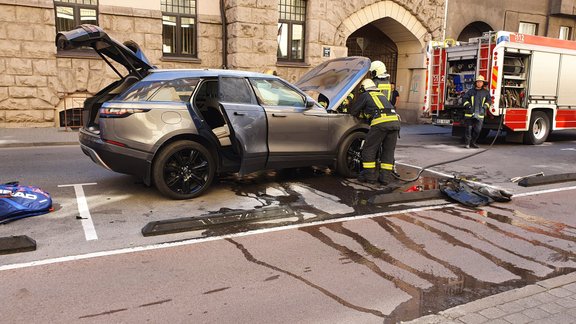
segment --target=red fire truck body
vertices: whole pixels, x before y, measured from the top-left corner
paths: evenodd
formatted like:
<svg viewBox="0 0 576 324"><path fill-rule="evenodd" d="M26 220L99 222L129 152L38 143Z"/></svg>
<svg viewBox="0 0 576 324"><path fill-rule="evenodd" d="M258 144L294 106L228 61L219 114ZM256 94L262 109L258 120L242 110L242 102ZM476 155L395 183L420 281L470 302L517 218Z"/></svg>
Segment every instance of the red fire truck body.
<svg viewBox="0 0 576 324"><path fill-rule="evenodd" d="M481 37L471 39L466 44L452 41L431 42L428 47L427 87L424 110L431 115L433 123L437 125L452 125L453 135L462 135L464 127L464 111L462 99L463 94L474 87L474 80L479 74L485 77L493 102L485 117L481 136L486 136L491 129L497 129L501 123L509 141L521 141L527 144L542 144L552 130L576 129L576 42L501 31L486 33Z"/></svg>

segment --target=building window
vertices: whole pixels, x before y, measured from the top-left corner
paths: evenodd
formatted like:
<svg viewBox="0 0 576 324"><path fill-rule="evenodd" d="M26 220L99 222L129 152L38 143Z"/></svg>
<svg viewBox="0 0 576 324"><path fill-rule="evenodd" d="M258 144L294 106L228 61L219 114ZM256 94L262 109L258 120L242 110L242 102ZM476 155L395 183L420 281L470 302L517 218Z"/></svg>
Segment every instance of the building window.
<svg viewBox="0 0 576 324"><path fill-rule="evenodd" d="M306 1L302 0L279 0L279 6L278 41L278 45L277 56L278 60L304 62L305 27L306 9Z"/></svg>
<svg viewBox="0 0 576 324"><path fill-rule="evenodd" d="M567 40L571 40L572 38L572 27L562 26L560 28L559 35L559 39Z"/></svg>
<svg viewBox="0 0 576 324"><path fill-rule="evenodd" d="M538 24L525 22L520 22L519 25L519 33L524 34L532 35L536 35L537 34L537 30Z"/></svg>
<svg viewBox="0 0 576 324"><path fill-rule="evenodd" d="M61 0L59 1L54 1L56 14L56 32L69 31L82 24L91 24L96 25L98 24L97 15L98 0Z"/></svg>
<svg viewBox="0 0 576 324"><path fill-rule="evenodd" d="M166 56L183 56L196 57L196 0L161 0L161 6L163 17L162 21L163 25L163 54Z"/></svg>

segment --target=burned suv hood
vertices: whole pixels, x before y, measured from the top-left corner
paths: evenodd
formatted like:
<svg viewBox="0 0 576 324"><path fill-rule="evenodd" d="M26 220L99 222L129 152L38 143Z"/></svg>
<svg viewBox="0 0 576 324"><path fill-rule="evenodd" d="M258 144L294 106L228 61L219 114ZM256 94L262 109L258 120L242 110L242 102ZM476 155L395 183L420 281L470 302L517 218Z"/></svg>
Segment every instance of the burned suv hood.
<svg viewBox="0 0 576 324"><path fill-rule="evenodd" d="M76 49L82 47L91 47L109 64L116 73L123 77L114 67L106 57L107 57L124 66L130 74L143 78L147 73L147 71L154 68L136 43L132 41L128 41L122 44L109 37L99 26L85 24L79 26L72 30L58 33L55 41L56 45L59 50L67 50Z"/></svg>
<svg viewBox="0 0 576 324"><path fill-rule="evenodd" d="M361 81L366 75L369 69L371 62L367 57L344 57L330 60L323 63L306 73L295 85L300 89L304 91L314 91L322 94L328 98L329 102L326 110L335 110L346 97Z"/></svg>

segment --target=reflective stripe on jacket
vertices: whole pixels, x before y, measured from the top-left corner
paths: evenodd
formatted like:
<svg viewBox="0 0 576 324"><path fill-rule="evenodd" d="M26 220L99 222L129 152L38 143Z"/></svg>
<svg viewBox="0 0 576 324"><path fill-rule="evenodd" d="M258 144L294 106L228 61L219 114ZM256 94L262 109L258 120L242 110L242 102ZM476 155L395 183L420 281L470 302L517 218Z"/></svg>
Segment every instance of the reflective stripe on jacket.
<svg viewBox="0 0 576 324"><path fill-rule="evenodd" d="M395 122L398 124L393 127L400 127L398 115L396 113L394 108L384 95L378 91L370 90L361 94L350 109L350 113L355 116L360 116L369 120L371 126L374 125L389 122Z"/></svg>
<svg viewBox="0 0 576 324"><path fill-rule="evenodd" d="M465 115L466 118L472 118L475 114L478 118L483 119L486 111L490 106L492 100L489 92L485 89L470 89L463 97L464 101Z"/></svg>
<svg viewBox="0 0 576 324"><path fill-rule="evenodd" d="M391 85L388 78L380 79L382 78L375 77L373 80L382 94L384 94L389 101L390 101L391 97Z"/></svg>

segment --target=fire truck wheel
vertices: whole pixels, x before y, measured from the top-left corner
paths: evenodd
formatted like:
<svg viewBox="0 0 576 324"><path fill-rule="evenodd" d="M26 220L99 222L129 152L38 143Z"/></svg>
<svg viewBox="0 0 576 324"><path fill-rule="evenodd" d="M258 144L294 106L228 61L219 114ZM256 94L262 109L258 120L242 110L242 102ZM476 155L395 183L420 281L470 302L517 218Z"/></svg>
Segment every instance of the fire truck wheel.
<svg viewBox="0 0 576 324"><path fill-rule="evenodd" d="M337 173L346 178L355 178L362 169L362 161L361 157L362 147L366 134L362 132L354 132L344 139L344 140L340 146L336 163L336 169Z"/></svg>
<svg viewBox="0 0 576 324"><path fill-rule="evenodd" d="M531 117L529 126L528 130L524 135L524 143L531 145L537 145L541 144L545 142L550 132L550 121L548 116L545 112L539 111L534 111Z"/></svg>

